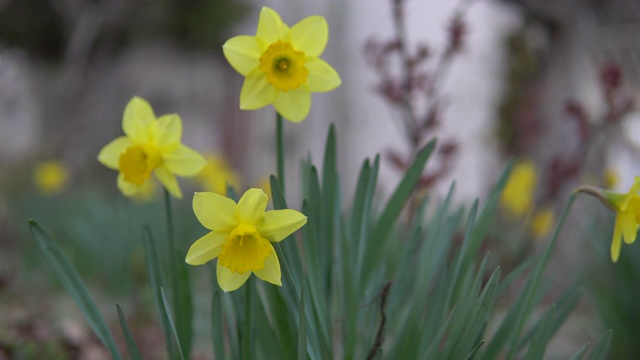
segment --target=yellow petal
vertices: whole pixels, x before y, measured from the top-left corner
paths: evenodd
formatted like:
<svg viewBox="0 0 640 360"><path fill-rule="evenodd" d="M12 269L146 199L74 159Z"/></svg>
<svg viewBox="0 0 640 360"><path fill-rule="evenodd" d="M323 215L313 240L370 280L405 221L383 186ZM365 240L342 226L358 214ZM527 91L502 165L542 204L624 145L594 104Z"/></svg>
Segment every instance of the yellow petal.
<svg viewBox="0 0 640 360"><path fill-rule="evenodd" d="M186 256L185 262L191 265L201 265L217 257L220 253L222 249L222 246L226 240L226 234L212 231L202 237L192 244Z"/></svg>
<svg viewBox="0 0 640 360"><path fill-rule="evenodd" d="M265 209L268 201L268 198L262 189L252 188L245 192L239 201L236 210L236 216L239 221L243 223L256 224L261 221L265 213Z"/></svg>
<svg viewBox="0 0 640 360"><path fill-rule="evenodd" d="M287 209L282 210L272 210L265 213L262 221L255 226L260 235L272 242L279 242L303 226L307 221L307 217L295 210Z"/></svg>
<svg viewBox="0 0 640 360"><path fill-rule="evenodd" d="M188 177L197 175L202 170L206 163L205 159L196 151L184 145L180 144L174 147L171 151L163 152L162 159L163 157L163 162L169 171L179 176Z"/></svg>
<svg viewBox="0 0 640 360"><path fill-rule="evenodd" d="M633 213L629 211L618 213L616 221L618 223L619 220L619 227L622 234L623 239L625 243L630 244L634 242L636 237L637 231L637 225L635 221L635 217Z"/></svg>
<svg viewBox="0 0 640 360"><path fill-rule="evenodd" d="M230 39L223 45L223 54L232 67L239 73L246 76L253 70L259 66L259 59L262 53L262 52L258 46L256 37L243 35L244 36L237 36Z"/></svg>
<svg viewBox="0 0 640 360"><path fill-rule="evenodd" d="M178 182L174 174L170 171L163 165L158 167L154 171L154 173L157 178L162 184L169 192L170 194L179 199L182 198L182 193L179 186Z"/></svg>
<svg viewBox="0 0 640 360"><path fill-rule="evenodd" d="M225 232L230 232L238 223L235 215L237 204L232 200L219 194L207 192L199 192L194 194L193 203L193 211L197 218L204 227L210 230Z"/></svg>
<svg viewBox="0 0 640 360"><path fill-rule="evenodd" d="M634 215L636 224L640 224L640 196L634 196L628 201L626 210L633 213Z"/></svg>
<svg viewBox="0 0 640 360"><path fill-rule="evenodd" d="M180 143L182 132L182 122L180 118L177 114L167 114L169 115L164 115L159 118L156 125L158 140L158 146L163 146Z"/></svg>
<svg viewBox="0 0 640 360"><path fill-rule="evenodd" d="M220 287L223 291L228 292L233 291L237 289L245 283L251 274L251 271L247 271L243 274L239 274L235 272L232 272L227 268L223 266L218 263L217 265L216 272L218 283Z"/></svg>
<svg viewBox="0 0 640 360"><path fill-rule="evenodd" d="M298 123L305 119L309 112L311 104L311 96L310 92L301 88L300 88L286 92L281 92L273 103L275 109L286 119L293 122Z"/></svg>
<svg viewBox="0 0 640 360"><path fill-rule="evenodd" d="M324 17L320 16L310 16L300 21L291 28L291 40L292 44L296 50L304 52L307 57L318 57L324 50L328 40L328 25Z"/></svg>
<svg viewBox="0 0 640 360"><path fill-rule="evenodd" d="M282 286L281 279L281 270L278 257L272 245L268 244L271 248L270 254L265 260L263 268L254 272L256 276L263 280L278 286Z"/></svg>
<svg viewBox="0 0 640 360"><path fill-rule="evenodd" d="M141 144L148 142L150 134L150 127L156 119L153 110L150 105L146 100L136 96L131 99L126 106L123 117L123 130L125 134L135 142Z"/></svg>
<svg viewBox="0 0 640 360"><path fill-rule="evenodd" d="M611 246L611 257L613 263L617 262L620 253L622 238L621 230L620 221L618 217L616 217L615 225L614 226L614 231Z"/></svg>
<svg viewBox="0 0 640 360"><path fill-rule="evenodd" d="M278 94L278 90L268 82L265 74L257 68L250 72L244 80L240 95L240 109L245 110L254 110L272 103L276 98Z"/></svg>
<svg viewBox="0 0 640 360"><path fill-rule="evenodd" d="M307 58L305 62L305 66L309 72L307 76L305 84L310 92L326 92L334 89L341 85L341 79L337 72L328 63L321 59L317 58Z"/></svg>
<svg viewBox="0 0 640 360"><path fill-rule="evenodd" d="M144 183L140 186L130 183L124 180L124 175L120 173L118 176L117 181L117 185L118 187L124 195L129 197L132 196L136 195L138 193L143 189L145 185ZM150 179L145 180L150 182Z"/></svg>
<svg viewBox="0 0 640 360"><path fill-rule="evenodd" d="M109 168L117 170L119 167L119 159L121 154L129 147L133 145L133 143L130 139L125 136L122 136L115 139L105 146L101 150L98 156L98 161Z"/></svg>
<svg viewBox="0 0 640 360"><path fill-rule="evenodd" d="M290 41L290 31L288 26L284 23L282 21L278 13L272 9L267 7L263 7L260 14L256 35L258 43L262 51L272 43L280 39L286 41Z"/></svg>

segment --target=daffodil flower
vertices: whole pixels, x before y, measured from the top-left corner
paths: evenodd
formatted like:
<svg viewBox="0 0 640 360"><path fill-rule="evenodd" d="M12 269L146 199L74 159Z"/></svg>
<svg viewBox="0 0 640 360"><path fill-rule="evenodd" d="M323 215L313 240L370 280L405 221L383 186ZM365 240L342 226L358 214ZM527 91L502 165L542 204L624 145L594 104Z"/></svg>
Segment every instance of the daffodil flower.
<svg viewBox="0 0 640 360"><path fill-rule="evenodd" d="M621 248L622 241L628 244L633 243L636 239L638 228L640 224L640 196L638 193L640 190L640 177L636 176L633 184L626 194L605 192L605 195L608 200L610 205L616 213L615 223L611 247L611 258L614 263L618 260Z"/></svg>
<svg viewBox="0 0 640 360"><path fill-rule="evenodd" d="M240 96L240 108L244 110L254 110L270 104L285 118L293 122L299 122L305 119L311 106L311 92L328 92L341 85L341 79L335 70L327 63L319 57L324 50L328 40L328 24L323 16L310 16L300 21L291 28L282 21L278 13L267 7L263 7L261 11L256 36L237 36L230 39L223 45L224 55L234 69L245 77Z"/></svg>
<svg viewBox="0 0 640 360"><path fill-rule="evenodd" d="M238 203L224 196L208 192L196 193L193 199L193 211L202 225L211 231L192 244L186 256L186 262L191 265L201 265L217 257L217 278L220 288L226 292L234 291L244 284L252 273L264 281L281 286L281 271L279 261L272 243L279 242L307 223L307 218L299 212L291 209L265 211L268 199L266 194L260 189L254 188L246 191Z"/></svg>
<svg viewBox="0 0 640 360"><path fill-rule="evenodd" d="M531 221L530 226L530 230L534 237L539 239L547 236L551 232L555 219L554 212L552 208L545 207L539 210L537 210Z"/></svg>
<svg viewBox="0 0 640 360"><path fill-rule="evenodd" d="M207 154L205 156L206 164L201 172L198 174L197 179L202 185L206 191L208 191L223 195L227 193L227 185L237 189L239 182L239 175L232 169L224 158L215 154Z"/></svg>
<svg viewBox="0 0 640 360"><path fill-rule="evenodd" d="M501 205L508 210L516 217L522 216L532 211L533 207L535 190L537 179L537 171L533 162L527 160L519 162L515 165L508 179L503 191L500 201Z"/></svg>
<svg viewBox="0 0 640 360"><path fill-rule="evenodd" d="M186 177L193 176L201 171L205 163L203 157L191 148L181 144L182 128L182 121L177 114L164 115L157 119L151 107L147 101L139 97L134 97L127 104L124 112L122 125L125 135L117 138L102 148L97 159L105 166L119 171L117 182L118 187L125 196L132 196L138 194L148 186L152 173L173 196L181 198L182 194L175 175Z"/></svg>
<svg viewBox="0 0 640 360"><path fill-rule="evenodd" d="M54 160L47 161L36 164L34 171L34 181L39 191L43 194L52 194L60 192L65 188L69 178L69 174L66 167L63 162Z"/></svg>

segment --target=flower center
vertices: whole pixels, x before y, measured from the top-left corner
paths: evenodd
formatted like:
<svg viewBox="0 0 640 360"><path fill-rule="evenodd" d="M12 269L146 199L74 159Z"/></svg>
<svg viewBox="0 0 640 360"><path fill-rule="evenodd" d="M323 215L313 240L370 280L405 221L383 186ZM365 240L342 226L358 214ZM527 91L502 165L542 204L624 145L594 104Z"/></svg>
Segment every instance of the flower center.
<svg viewBox="0 0 640 360"><path fill-rule="evenodd" d="M269 241L260 236L254 226L250 224L238 224L231 232L229 237L223 246L222 250L218 258L220 265L227 267L230 271L242 274L250 270L255 271L262 269L266 258L270 255L271 251Z"/></svg>
<svg viewBox="0 0 640 360"><path fill-rule="evenodd" d="M160 153L155 147L134 145L126 149L119 157L119 171L123 174L125 181L133 184L139 186L143 184L145 180L149 178L153 170L160 165L161 159Z"/></svg>
<svg viewBox="0 0 640 360"><path fill-rule="evenodd" d="M269 46L259 59L260 63L259 68L262 72L266 74L267 81L276 88L286 92L299 87L305 83L309 71L304 67L305 59L305 54L301 51L296 51L290 43L279 40Z"/></svg>

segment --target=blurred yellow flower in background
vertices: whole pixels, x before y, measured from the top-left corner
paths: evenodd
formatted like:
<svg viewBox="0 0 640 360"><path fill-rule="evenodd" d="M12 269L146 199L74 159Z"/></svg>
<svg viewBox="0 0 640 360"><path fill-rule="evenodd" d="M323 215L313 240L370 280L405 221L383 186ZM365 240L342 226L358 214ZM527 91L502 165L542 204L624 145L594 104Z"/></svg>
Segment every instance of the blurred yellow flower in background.
<svg viewBox="0 0 640 360"><path fill-rule="evenodd" d="M534 204L534 197L536 188L537 178L538 177L536 168L533 162L526 160L517 163L513 169L503 191L500 201L501 205L516 217L522 216L532 211Z"/></svg>
<svg viewBox="0 0 640 360"><path fill-rule="evenodd" d="M264 191L270 200L272 197L271 186L270 181L270 177L268 176L264 178L260 182L258 187L264 190Z"/></svg>
<svg viewBox="0 0 640 360"><path fill-rule="evenodd" d="M633 184L626 194L618 193L604 192L611 206L616 211L616 216L611 247L611 258L614 263L618 260L621 248L622 240L628 244L633 243L636 239L638 228L640 224L640 195L637 194L640 190L640 177L636 176Z"/></svg>
<svg viewBox="0 0 640 360"><path fill-rule="evenodd" d="M198 174L197 179L202 185L206 191L213 192L222 195L227 195L227 185L237 189L239 185L239 176L229 165L225 159L220 156L212 154L205 155L206 164L201 172Z"/></svg>
<svg viewBox="0 0 640 360"><path fill-rule="evenodd" d="M235 290L244 284L252 273L265 281L281 286L281 273L280 264L272 242L279 242L303 226L307 220L306 216L297 211L289 209L265 211L269 199L261 189L253 188L245 192L238 203L226 197L213 193L195 193L193 200L193 211L202 225L211 231L196 241L190 248L185 260L189 265L201 265L217 257L217 279L221 289L227 292Z"/></svg>
<svg viewBox="0 0 640 360"><path fill-rule="evenodd" d="M35 165L33 173L33 180L38 190L43 194L48 195L60 192L64 190L68 182L69 174L67 169L63 162L55 160L40 162Z"/></svg>
<svg viewBox="0 0 640 360"><path fill-rule="evenodd" d="M305 119L311 107L311 92L328 92L338 87L341 83L340 77L332 67L319 57L324 50L328 40L328 24L323 16L310 16L300 21L291 28L282 21L278 13L267 7L263 7L261 11L256 36L237 36L230 39L223 45L224 55L234 69L245 77L240 96L240 108L244 110L254 110L270 104L285 118L293 122L299 122Z"/></svg>
<svg viewBox="0 0 640 360"><path fill-rule="evenodd" d="M181 143L182 131L182 121L177 114L164 115L157 119L149 103L140 97L133 97L127 105L124 112L122 125L125 135L117 138L102 148L97 159L105 166L119 171L117 182L118 187L125 196L132 196L144 190L145 183L149 181L152 173L172 195L178 198L182 198L182 193L175 175L186 177L194 176L201 171L205 163L204 158L197 152Z"/></svg>
<svg viewBox="0 0 640 360"><path fill-rule="evenodd" d="M613 168L608 168L604 171L602 179L605 188L610 189L614 188L619 184L620 178L619 174L617 170Z"/></svg>
<svg viewBox="0 0 640 360"><path fill-rule="evenodd" d="M537 211L533 217L530 224L530 230L534 237L539 238L543 238L547 236L551 231L555 220L553 209L549 208L544 208Z"/></svg>

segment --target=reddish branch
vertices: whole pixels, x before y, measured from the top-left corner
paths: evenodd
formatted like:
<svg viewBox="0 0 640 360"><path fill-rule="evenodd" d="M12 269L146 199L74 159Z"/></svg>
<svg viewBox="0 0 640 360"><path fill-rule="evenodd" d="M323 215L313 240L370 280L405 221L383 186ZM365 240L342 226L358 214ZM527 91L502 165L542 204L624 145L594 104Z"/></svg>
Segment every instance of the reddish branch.
<svg viewBox="0 0 640 360"><path fill-rule="evenodd" d="M385 313L386 303L389 292L392 285L391 281L386 284L379 295L381 299L379 308L381 316L381 321L377 332L375 341L367 357L367 360L373 359L378 351L382 347L383 339L383 335L384 329L386 322L386 317Z"/></svg>
<svg viewBox="0 0 640 360"><path fill-rule="evenodd" d="M410 146L411 154L405 155L396 150L388 150L387 155L398 170L405 171L419 148L431 138L442 122L441 114L444 106L444 97L441 91L441 87L447 76L452 62L464 47L467 31L464 15L470 1L461 1L456 9L447 29L448 39L445 49L438 54L433 54L427 45L419 43L412 49L407 40L405 11L406 0L392 0L392 16L394 27L394 36L385 42L370 38L364 48L365 57L380 79L376 90L390 106L398 110L401 115L401 124L404 136ZM424 175L417 187L422 188L428 187L447 174L451 167L458 145L453 139L440 142L440 150L437 154L441 165ZM392 69L393 59L399 60L399 69Z"/></svg>

